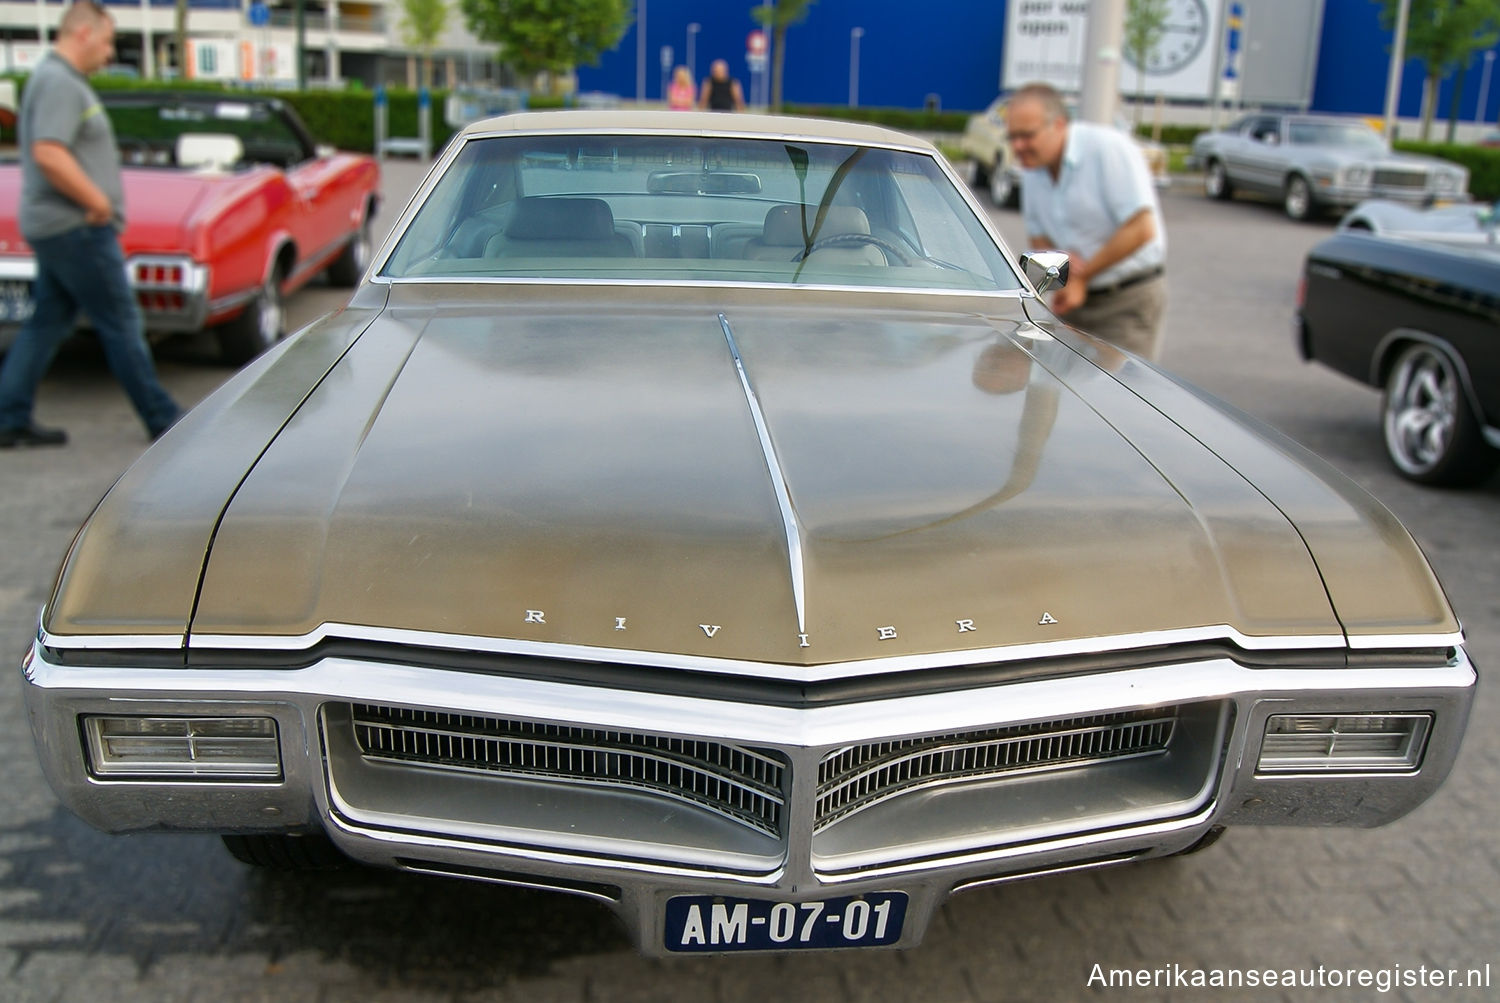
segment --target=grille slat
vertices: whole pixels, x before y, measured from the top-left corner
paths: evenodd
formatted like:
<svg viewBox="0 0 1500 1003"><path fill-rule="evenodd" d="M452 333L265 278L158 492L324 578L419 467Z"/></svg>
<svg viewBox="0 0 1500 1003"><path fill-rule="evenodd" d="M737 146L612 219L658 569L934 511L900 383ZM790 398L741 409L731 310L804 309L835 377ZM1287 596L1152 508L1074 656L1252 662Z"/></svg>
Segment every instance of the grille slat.
<svg viewBox="0 0 1500 1003"><path fill-rule="evenodd" d="M990 779L1021 773L1083 767L1109 761L1162 753L1170 744L1178 718L1177 707L1053 721L1032 725L852 746L827 755L819 765L815 827L819 830L853 813L917 788L950 781Z"/></svg>
<svg viewBox="0 0 1500 1003"><path fill-rule="evenodd" d="M1376 168L1373 172L1373 184L1378 187L1402 188L1411 189L1422 189L1426 187L1427 177L1426 172L1395 168Z"/></svg>
<svg viewBox="0 0 1500 1003"><path fill-rule="evenodd" d="M561 780L635 789L694 803L764 833L780 836L784 819L784 762L770 753L739 746L658 736L354 703L351 707L355 738L362 755L371 759L499 775Z"/></svg>

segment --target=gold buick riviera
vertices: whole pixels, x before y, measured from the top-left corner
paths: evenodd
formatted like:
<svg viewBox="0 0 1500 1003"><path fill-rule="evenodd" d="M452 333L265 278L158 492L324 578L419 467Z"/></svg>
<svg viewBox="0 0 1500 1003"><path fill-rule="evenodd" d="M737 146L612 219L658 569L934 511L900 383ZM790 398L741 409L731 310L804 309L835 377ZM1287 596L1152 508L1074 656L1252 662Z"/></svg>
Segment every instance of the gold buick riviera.
<svg viewBox="0 0 1500 1003"><path fill-rule="evenodd" d="M1061 325L1038 294L1066 277L1059 254L1012 256L967 187L928 143L878 128L789 118L646 112L559 112L508 116L469 125L438 159L346 308L281 342L198 406L120 478L76 537L23 665L31 724L49 781L69 808L101 830L218 832L239 858L268 866L316 866L333 858L583 895L613 908L645 953L913 946L948 895L979 885L1190 851L1234 825L1381 825L1432 795L1454 762L1476 682L1459 625L1422 553L1390 513L1314 456L1171 376Z"/></svg>

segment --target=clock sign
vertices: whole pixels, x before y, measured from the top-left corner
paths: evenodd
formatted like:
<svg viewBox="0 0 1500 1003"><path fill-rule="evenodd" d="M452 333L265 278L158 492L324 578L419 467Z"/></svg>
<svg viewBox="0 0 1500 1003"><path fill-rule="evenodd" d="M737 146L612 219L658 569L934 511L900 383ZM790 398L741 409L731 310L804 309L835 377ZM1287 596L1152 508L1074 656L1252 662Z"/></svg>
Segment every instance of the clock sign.
<svg viewBox="0 0 1500 1003"><path fill-rule="evenodd" d="M1139 72L1148 75L1164 76L1175 73L1192 63L1204 49L1210 33L1208 12L1204 0L1167 0L1167 14L1159 40L1148 54L1145 67L1137 65L1133 53L1125 52L1126 61Z"/></svg>

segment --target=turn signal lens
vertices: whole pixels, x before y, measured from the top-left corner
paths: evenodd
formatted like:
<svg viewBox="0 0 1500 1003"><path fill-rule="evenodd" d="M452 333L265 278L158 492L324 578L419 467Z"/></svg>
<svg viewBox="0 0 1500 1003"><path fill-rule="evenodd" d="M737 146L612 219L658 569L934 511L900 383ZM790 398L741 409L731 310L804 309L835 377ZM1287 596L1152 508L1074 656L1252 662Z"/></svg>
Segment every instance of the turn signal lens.
<svg viewBox="0 0 1500 1003"><path fill-rule="evenodd" d="M113 779L158 779L273 780L281 777L276 720L268 717L114 717L92 716L82 719L91 772L98 777Z"/></svg>
<svg viewBox="0 0 1500 1003"><path fill-rule="evenodd" d="M1258 773L1342 772L1367 773L1413 772L1420 764L1432 720L1430 714L1315 714L1311 715L1273 715L1268 720L1258 763Z"/></svg>

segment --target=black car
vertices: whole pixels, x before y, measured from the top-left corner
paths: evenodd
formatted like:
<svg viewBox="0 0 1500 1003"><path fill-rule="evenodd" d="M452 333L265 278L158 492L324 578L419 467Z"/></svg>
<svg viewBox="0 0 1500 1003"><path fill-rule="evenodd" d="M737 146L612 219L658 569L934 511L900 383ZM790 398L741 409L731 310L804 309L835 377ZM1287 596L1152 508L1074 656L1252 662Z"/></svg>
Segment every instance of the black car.
<svg viewBox="0 0 1500 1003"><path fill-rule="evenodd" d="M1496 207L1463 206L1472 219L1468 226L1452 226L1452 210L1435 211L1430 219L1409 210L1390 215L1373 206L1354 210L1335 234L1312 249L1307 258L1299 297L1297 335L1301 355L1384 391L1382 422L1387 453L1400 474L1416 482L1434 485L1473 485L1487 478L1500 460L1500 236L1496 230Z"/></svg>

